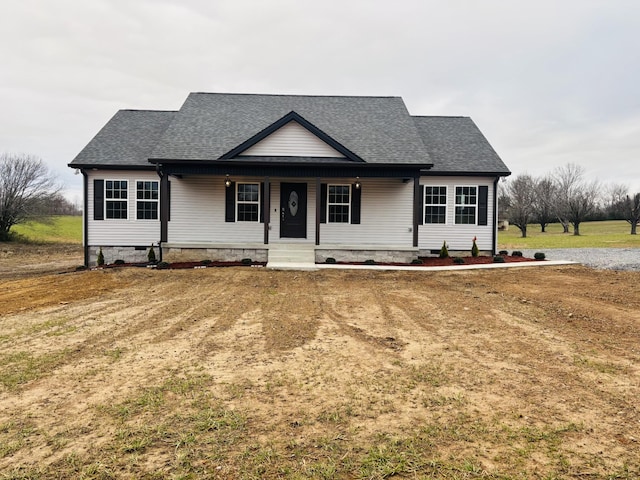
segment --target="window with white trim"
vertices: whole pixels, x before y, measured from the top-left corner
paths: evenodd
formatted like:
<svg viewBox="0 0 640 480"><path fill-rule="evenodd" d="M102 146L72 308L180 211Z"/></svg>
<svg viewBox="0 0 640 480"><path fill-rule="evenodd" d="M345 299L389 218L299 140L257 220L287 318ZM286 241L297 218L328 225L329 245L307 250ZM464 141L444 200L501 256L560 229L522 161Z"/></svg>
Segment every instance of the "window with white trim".
<svg viewBox="0 0 640 480"><path fill-rule="evenodd" d="M328 185L328 193L327 197L328 207L328 217L327 219L329 223L350 223L350 209L351 185Z"/></svg>
<svg viewBox="0 0 640 480"><path fill-rule="evenodd" d="M159 200L159 181L136 181L136 218L140 220L158 220Z"/></svg>
<svg viewBox="0 0 640 480"><path fill-rule="evenodd" d="M107 219L128 219L128 181L124 180L105 180L105 210Z"/></svg>
<svg viewBox="0 0 640 480"><path fill-rule="evenodd" d="M446 224L447 186L425 186L424 189L425 196L424 200L425 204L424 215L424 224Z"/></svg>
<svg viewBox="0 0 640 480"><path fill-rule="evenodd" d="M237 200L236 204L237 212L236 220L238 221L259 222L260 197L260 183L237 183L236 196Z"/></svg>
<svg viewBox="0 0 640 480"><path fill-rule="evenodd" d="M473 225L477 223L477 206L478 198L476 186L457 186L455 193L455 224L471 224Z"/></svg>

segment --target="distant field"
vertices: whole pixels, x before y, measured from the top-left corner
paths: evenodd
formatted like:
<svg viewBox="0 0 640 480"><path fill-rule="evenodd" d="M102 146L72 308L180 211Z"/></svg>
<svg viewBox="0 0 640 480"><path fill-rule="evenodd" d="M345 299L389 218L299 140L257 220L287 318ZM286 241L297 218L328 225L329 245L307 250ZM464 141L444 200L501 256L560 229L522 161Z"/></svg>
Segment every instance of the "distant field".
<svg viewBox="0 0 640 480"><path fill-rule="evenodd" d="M527 232L527 238L521 238L521 232L517 227L510 225L508 231L500 231L498 237L499 249L506 249L571 248L590 248L613 247L617 248L640 247L640 235L630 235L630 225L625 221L603 221L599 222L585 222L580 225L581 236L574 236L571 228L569 234L562 233L562 226L558 224L547 225L547 232L541 234L539 225L535 224L529 225Z"/></svg>
<svg viewBox="0 0 640 480"><path fill-rule="evenodd" d="M53 216L49 221L41 222L30 222L14 226L11 231L23 237L30 242L43 243L82 243L82 216Z"/></svg>

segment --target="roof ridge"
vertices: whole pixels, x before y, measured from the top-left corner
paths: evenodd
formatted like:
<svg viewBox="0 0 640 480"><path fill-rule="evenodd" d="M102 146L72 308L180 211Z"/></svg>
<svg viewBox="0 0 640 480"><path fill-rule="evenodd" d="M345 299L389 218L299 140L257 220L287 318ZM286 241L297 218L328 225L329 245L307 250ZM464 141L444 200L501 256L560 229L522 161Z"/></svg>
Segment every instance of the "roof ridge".
<svg viewBox="0 0 640 480"><path fill-rule="evenodd" d="M460 115L412 115L413 118L467 118L471 118L470 116Z"/></svg>
<svg viewBox="0 0 640 480"><path fill-rule="evenodd" d="M148 109L134 109L128 108L126 109L120 109L117 111L124 112L145 112L164 113L176 113L180 110L168 110Z"/></svg>
<svg viewBox="0 0 640 480"><path fill-rule="evenodd" d="M225 95L232 96L230 95L239 96L265 96L288 97L311 98L374 98L378 99L387 98L402 98L401 96L387 95L378 96L374 95L321 95L289 94L259 93L217 92L190 92L190 95Z"/></svg>

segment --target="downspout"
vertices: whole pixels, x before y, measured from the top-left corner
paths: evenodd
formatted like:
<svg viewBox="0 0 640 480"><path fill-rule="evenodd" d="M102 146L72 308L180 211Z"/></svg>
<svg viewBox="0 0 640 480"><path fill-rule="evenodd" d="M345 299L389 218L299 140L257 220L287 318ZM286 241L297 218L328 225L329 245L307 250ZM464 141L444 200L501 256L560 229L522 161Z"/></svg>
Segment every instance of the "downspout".
<svg viewBox="0 0 640 480"><path fill-rule="evenodd" d="M168 177L166 173L162 171L162 165L157 163L156 170L160 180L160 239L158 243L159 257L159 262L163 261L163 243L167 243L168 233Z"/></svg>
<svg viewBox="0 0 640 480"><path fill-rule="evenodd" d="M83 241L84 259L84 263L85 267L89 268L89 256L88 233L88 178L88 174L84 169L80 169L83 176Z"/></svg>
<svg viewBox="0 0 640 480"><path fill-rule="evenodd" d="M497 253L497 230L498 224L497 226L498 220L498 183L501 177L496 177L494 180L494 187L493 191L494 199L493 225L493 250L492 254L494 257Z"/></svg>

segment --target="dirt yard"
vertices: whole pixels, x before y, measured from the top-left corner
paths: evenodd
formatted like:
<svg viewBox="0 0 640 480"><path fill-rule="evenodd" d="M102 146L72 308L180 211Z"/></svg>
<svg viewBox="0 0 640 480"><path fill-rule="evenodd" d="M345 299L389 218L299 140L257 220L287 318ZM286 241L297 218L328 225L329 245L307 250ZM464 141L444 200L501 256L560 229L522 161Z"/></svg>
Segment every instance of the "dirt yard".
<svg viewBox="0 0 640 480"><path fill-rule="evenodd" d="M71 248L43 256L26 250L0 256L0 478L519 478L640 478L640 272L598 271L576 266L433 273L352 271L283 272L250 267L155 271L141 267L55 274L81 263L81 251Z"/></svg>

